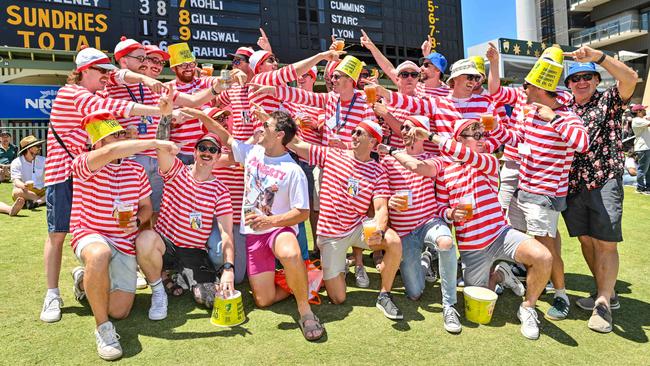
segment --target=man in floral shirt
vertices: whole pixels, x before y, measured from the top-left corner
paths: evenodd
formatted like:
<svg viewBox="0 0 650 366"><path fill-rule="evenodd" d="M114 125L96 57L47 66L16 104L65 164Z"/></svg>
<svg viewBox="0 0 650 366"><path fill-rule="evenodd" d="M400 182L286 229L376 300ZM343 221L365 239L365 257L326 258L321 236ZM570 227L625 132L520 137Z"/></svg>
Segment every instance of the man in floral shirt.
<svg viewBox="0 0 650 366"><path fill-rule="evenodd" d="M573 98L568 104L583 121L588 130L590 145L587 153L576 153L571 168L569 178L569 195L567 201L567 209L562 213L571 237L577 236L581 244L583 255L595 279L597 292L589 297L578 300L577 305L584 310L593 311L588 323L589 328L595 331L606 333L612 331L612 322L611 309L616 309L620 307L614 291L619 265L617 243L623 240L621 227L623 192L622 176L624 169L624 160L622 138L622 114L625 106L633 94L637 80L637 73L621 62L597 50L587 47L581 48L564 56L572 56L577 63L572 65L565 80L565 85L572 90ZM617 80L617 84L602 92L595 90L601 79L595 64L599 64Z"/></svg>

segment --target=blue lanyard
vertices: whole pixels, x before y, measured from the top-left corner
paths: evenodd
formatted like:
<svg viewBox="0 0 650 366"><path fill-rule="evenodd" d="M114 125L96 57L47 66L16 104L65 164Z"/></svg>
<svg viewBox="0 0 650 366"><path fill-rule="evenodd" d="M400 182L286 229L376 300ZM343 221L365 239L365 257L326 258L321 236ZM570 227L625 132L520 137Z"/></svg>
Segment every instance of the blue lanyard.
<svg viewBox="0 0 650 366"><path fill-rule="evenodd" d="M143 84L141 83L139 83L139 91L141 99L141 104L144 104L144 93ZM134 102L138 103L138 101L136 97L127 85L125 85L125 87L127 90L131 98Z"/></svg>
<svg viewBox="0 0 650 366"><path fill-rule="evenodd" d="M337 102L336 111L336 131L337 133L344 127L347 122L348 117L352 109L357 98L357 94L356 91L353 95L353 96L348 109L345 116L342 125L340 122L340 113L341 101L340 96Z"/></svg>

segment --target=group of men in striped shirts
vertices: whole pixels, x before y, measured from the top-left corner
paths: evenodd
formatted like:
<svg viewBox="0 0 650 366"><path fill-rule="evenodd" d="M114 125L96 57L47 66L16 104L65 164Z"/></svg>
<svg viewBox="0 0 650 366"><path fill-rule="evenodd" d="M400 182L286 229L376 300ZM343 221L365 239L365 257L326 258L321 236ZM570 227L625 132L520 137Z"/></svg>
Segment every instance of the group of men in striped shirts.
<svg viewBox="0 0 650 366"><path fill-rule="evenodd" d="M126 318L133 304L138 264L152 289L150 320L167 318L168 292L177 295L190 288L196 301L210 307L217 291L231 294L247 273L256 305L266 307L290 295L274 282L276 259L284 266L288 285L297 300L300 327L306 340L319 340L326 331L310 308L304 248L298 237L310 215L321 260L325 288L333 304L346 301L346 253L350 247L382 253L378 268L382 279L376 305L388 318L398 320L404 317L390 294L398 268L410 300L418 301L425 288L425 271L420 264L423 253L438 253L445 330L458 334L462 329L456 305L457 263L453 226L465 284L494 288L497 283L525 297L518 311L523 336L534 340L540 336L535 304L550 279L555 287L555 297L547 317L557 320L567 317L568 307L557 227L560 212L566 208L570 172L574 155L588 152L591 132L567 105L573 95L556 90L559 76L549 78L535 69L561 65L552 49L542 55L520 89L498 85L498 52L489 48L490 76L488 80L482 57L459 60L452 65L446 84L441 81L448 62L425 41L419 66L408 60L394 68L364 32L361 41L398 89L394 93L360 76L363 64L333 47L310 58L282 67L262 36L259 52L243 46L231 55L233 71L227 78L201 75L187 44L171 45L168 52L123 37L115 49L116 68L102 52L88 47L78 52L68 83L59 91L52 110L46 165L48 236L45 246L45 265L48 288L40 318L46 322L60 320L62 302L58 289L62 244L68 231L72 234L73 251L83 265L73 270L75 298L87 297L95 317L98 354L105 359L121 358L122 350L110 318ZM584 248L591 244L590 265L598 286L589 328L611 332L610 297L614 297L611 272L605 280L599 259L600 239L575 229ZM626 66L587 46L570 54L578 61L596 61L617 77ZM328 61L325 72L332 88L326 93L312 92L318 62ZM503 261L519 263L527 268L527 290L513 274L510 266ZM156 80L168 59L177 79L165 84ZM508 161L502 169L493 152L505 143ZM375 234L364 236L364 223L373 218ZM357 279L367 277L360 258L356 263ZM164 270L178 270L180 280L171 280ZM625 88L619 99L630 99L627 74ZM491 127L479 121L484 117L497 122ZM581 86L573 77L566 86ZM376 96L358 87L363 82ZM509 117L505 112L506 103L514 110ZM593 74L583 67L576 75ZM286 85L298 80L298 88Z"/></svg>

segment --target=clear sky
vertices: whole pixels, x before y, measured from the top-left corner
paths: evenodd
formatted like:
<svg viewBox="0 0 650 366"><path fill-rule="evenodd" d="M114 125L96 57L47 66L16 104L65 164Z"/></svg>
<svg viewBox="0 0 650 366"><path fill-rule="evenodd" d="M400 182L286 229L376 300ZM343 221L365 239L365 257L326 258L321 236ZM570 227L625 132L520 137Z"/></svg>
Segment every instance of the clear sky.
<svg viewBox="0 0 650 366"><path fill-rule="evenodd" d="M461 0L462 10L462 20L465 54L468 47L494 39L501 37L510 38L516 38L516 25L515 0Z"/></svg>

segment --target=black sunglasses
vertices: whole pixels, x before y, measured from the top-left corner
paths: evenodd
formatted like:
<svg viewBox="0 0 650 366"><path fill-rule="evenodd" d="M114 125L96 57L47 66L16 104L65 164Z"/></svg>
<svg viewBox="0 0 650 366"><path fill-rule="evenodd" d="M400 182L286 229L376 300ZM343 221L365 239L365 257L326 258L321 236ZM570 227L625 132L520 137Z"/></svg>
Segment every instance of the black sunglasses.
<svg viewBox="0 0 650 366"><path fill-rule="evenodd" d="M208 151L212 154L215 154L221 151L220 150L218 147L204 145L200 145L196 148L201 152L204 152Z"/></svg>
<svg viewBox="0 0 650 366"><path fill-rule="evenodd" d="M161 66L165 65L165 61L164 60L160 60L156 58L150 57L146 57L146 60L151 63L155 65L157 65Z"/></svg>
<svg viewBox="0 0 650 366"><path fill-rule="evenodd" d="M469 135L465 134L461 134L460 136L465 137L471 137L478 141L479 140L483 138L488 136L488 133L486 132L476 132L473 134Z"/></svg>
<svg viewBox="0 0 650 366"><path fill-rule="evenodd" d="M411 130L411 126L404 124L400 127L400 131L403 131L407 132Z"/></svg>
<svg viewBox="0 0 650 366"><path fill-rule="evenodd" d="M569 78L570 81L576 83L582 80L589 81L593 80L594 74L590 73L586 73L588 74L576 75L571 75Z"/></svg>
<svg viewBox="0 0 650 366"><path fill-rule="evenodd" d="M467 75L467 74L465 75L468 81L479 81L481 79L481 75L475 75L471 74Z"/></svg>
<svg viewBox="0 0 650 366"><path fill-rule="evenodd" d="M398 74L398 76L401 78L408 78L409 76L413 78L419 78L420 74L419 72L411 72L403 71Z"/></svg>
<svg viewBox="0 0 650 366"><path fill-rule="evenodd" d="M271 57L267 58L265 62L272 63L278 63L278 64L280 63L279 59L275 56L269 56Z"/></svg>
<svg viewBox="0 0 650 366"><path fill-rule="evenodd" d="M522 84L522 88L525 90L529 89L527 88L532 84L527 83L529 82L525 82Z"/></svg>
<svg viewBox="0 0 650 366"><path fill-rule="evenodd" d="M355 129L352 133L351 135L354 136L360 137L362 134L362 130L358 129Z"/></svg>
<svg viewBox="0 0 650 366"><path fill-rule="evenodd" d="M90 69L100 72L101 74L105 74L109 73L110 70L101 68L90 67Z"/></svg>

